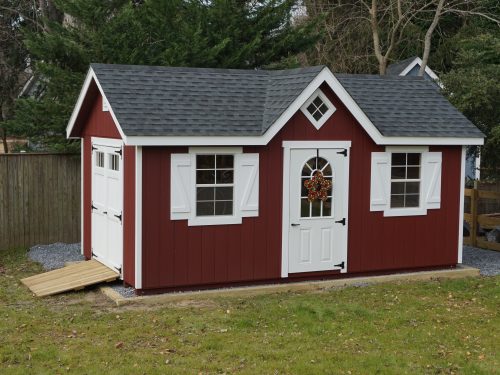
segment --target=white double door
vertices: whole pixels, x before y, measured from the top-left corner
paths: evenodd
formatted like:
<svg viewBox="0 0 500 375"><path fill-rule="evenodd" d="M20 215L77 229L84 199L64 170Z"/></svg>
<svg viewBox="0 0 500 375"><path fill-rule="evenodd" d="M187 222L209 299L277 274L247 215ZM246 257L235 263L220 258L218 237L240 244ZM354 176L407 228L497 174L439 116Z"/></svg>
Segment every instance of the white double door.
<svg viewBox="0 0 500 375"><path fill-rule="evenodd" d="M123 169L122 146L120 141L108 139L93 140L92 149L92 215L91 219L92 225L92 253L94 258L106 265L120 271L122 267L123 255Z"/></svg>
<svg viewBox="0 0 500 375"><path fill-rule="evenodd" d="M334 270L347 271L347 227L348 191L348 153L346 149L312 149L290 149L290 155L289 192L288 273L296 273ZM331 187L326 190L326 197L310 200L308 196L309 190L303 183L311 180L318 171L322 173L324 180L331 182Z"/></svg>

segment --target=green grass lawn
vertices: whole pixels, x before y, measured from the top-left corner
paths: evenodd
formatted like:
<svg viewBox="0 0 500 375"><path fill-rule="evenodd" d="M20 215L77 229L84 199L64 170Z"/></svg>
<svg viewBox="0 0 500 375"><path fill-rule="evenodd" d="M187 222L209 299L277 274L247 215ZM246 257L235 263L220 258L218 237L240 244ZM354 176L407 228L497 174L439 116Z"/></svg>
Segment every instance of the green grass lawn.
<svg viewBox="0 0 500 375"><path fill-rule="evenodd" d="M116 307L96 290L75 293L35 300L18 279L39 272L41 267L27 260L23 251L0 252L0 374L177 374L221 373L262 374L476 374L500 373L500 277L478 278L444 281L398 283L330 290L312 293L291 293L245 298L221 298L155 307Z"/></svg>

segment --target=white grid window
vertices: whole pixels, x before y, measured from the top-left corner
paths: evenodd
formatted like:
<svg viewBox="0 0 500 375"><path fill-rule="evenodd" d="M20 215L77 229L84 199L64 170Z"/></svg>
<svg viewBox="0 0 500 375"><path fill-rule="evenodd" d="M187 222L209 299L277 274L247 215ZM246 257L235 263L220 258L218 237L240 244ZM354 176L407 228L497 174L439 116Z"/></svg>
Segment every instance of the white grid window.
<svg viewBox="0 0 500 375"><path fill-rule="evenodd" d="M419 207L420 203L421 168L421 153L391 153L391 192L390 207L393 208Z"/></svg>
<svg viewBox="0 0 500 375"><path fill-rule="evenodd" d="M230 154L218 154L204 155L198 154L196 157L196 216L224 216L233 215L234 176L234 155Z"/></svg>

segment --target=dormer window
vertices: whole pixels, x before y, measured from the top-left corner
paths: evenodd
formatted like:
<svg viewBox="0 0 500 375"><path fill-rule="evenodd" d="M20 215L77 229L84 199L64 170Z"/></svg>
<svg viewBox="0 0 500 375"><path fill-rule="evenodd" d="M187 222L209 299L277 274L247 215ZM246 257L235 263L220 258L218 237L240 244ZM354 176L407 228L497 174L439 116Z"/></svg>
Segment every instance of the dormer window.
<svg viewBox="0 0 500 375"><path fill-rule="evenodd" d="M329 99L324 94L320 89L317 89L305 103L301 108L302 111L315 127L318 129L322 126L335 111L336 109Z"/></svg>

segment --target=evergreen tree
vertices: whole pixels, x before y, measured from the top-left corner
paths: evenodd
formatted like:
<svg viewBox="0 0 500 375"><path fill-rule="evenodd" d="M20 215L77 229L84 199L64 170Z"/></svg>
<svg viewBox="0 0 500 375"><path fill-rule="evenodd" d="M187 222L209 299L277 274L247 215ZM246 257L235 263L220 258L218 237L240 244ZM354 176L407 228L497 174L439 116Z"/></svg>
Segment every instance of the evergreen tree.
<svg viewBox="0 0 500 375"><path fill-rule="evenodd" d="M91 62L177 66L237 68L260 68L268 66L288 66L294 63L293 57L313 44L316 39L311 22L292 26L293 0L244 1L240 0L153 0L139 1L111 0L56 0L55 5L64 17L62 21L49 21L44 32L27 32L26 44L39 76L43 78L47 89L42 100L26 99L18 100L15 118L8 124L11 132L28 135L47 148L60 150L78 146L64 140L64 129L75 102L85 74Z"/></svg>

